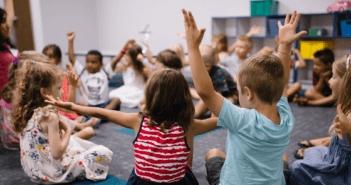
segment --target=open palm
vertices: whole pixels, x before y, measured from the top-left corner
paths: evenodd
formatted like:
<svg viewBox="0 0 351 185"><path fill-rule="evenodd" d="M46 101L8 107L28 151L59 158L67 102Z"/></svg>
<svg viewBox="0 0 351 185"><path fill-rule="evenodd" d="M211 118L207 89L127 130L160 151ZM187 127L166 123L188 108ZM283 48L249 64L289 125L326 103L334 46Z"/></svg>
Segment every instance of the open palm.
<svg viewBox="0 0 351 185"><path fill-rule="evenodd" d="M285 24L283 27L280 21L278 22L279 32L279 42L282 44L291 44L297 40L297 39L303 35L307 34L307 32L306 31L302 31L298 33L296 33L296 28L297 28L300 16L300 13L296 15L296 11L294 11L293 14L290 20L290 14L287 14L286 18L285 19Z"/></svg>
<svg viewBox="0 0 351 185"><path fill-rule="evenodd" d="M69 102L65 102L61 101L59 97L57 97L57 101L53 96L49 95L46 95L46 99L45 102L54 106L55 106L66 109L71 110L73 103Z"/></svg>
<svg viewBox="0 0 351 185"><path fill-rule="evenodd" d="M182 10L184 17L184 24L186 36L187 43L189 47L199 47L200 44L203 38L205 30L205 28L202 28L200 31L197 27L196 23L192 14L190 11L188 13L186 10L182 9Z"/></svg>

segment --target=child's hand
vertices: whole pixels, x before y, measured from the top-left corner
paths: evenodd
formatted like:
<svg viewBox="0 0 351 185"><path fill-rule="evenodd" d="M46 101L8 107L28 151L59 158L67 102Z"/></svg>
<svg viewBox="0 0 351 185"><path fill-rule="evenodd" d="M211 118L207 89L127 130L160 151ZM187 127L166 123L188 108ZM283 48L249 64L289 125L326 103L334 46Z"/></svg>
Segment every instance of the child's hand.
<svg viewBox="0 0 351 185"><path fill-rule="evenodd" d="M329 78L332 72L329 70L327 71L326 71L320 74L320 78L322 79L329 80Z"/></svg>
<svg viewBox="0 0 351 185"><path fill-rule="evenodd" d="M65 120L61 119L59 119L59 126L60 130L63 129L67 134L67 132L71 132L71 128L72 129L70 124Z"/></svg>
<svg viewBox="0 0 351 185"><path fill-rule="evenodd" d="M200 30L198 30L196 23L192 14L190 11L188 12L184 9L182 9L182 10L184 17L184 24L186 36L186 40L187 42L188 48L199 48L200 44L202 40L206 29L204 28L203 28Z"/></svg>
<svg viewBox="0 0 351 185"><path fill-rule="evenodd" d="M177 32L177 37L181 39L184 39L186 35L185 32L179 32L178 34Z"/></svg>
<svg viewBox="0 0 351 185"><path fill-rule="evenodd" d="M73 41L75 37L75 32L73 31L71 31L67 33L67 38L69 41Z"/></svg>
<svg viewBox="0 0 351 185"><path fill-rule="evenodd" d="M296 55L300 53L299 49L295 49L291 52Z"/></svg>
<svg viewBox="0 0 351 185"><path fill-rule="evenodd" d="M71 63L67 63L66 66L68 71L73 71L73 67Z"/></svg>
<svg viewBox="0 0 351 185"><path fill-rule="evenodd" d="M52 105L55 106L66 109L71 110L72 108L73 103L69 102L65 102L61 101L59 97L58 96L56 101L54 97L50 95L46 95L46 100L44 102Z"/></svg>
<svg viewBox="0 0 351 185"><path fill-rule="evenodd" d="M124 51L126 51L131 47L132 47L135 42L135 40L134 39L130 39L130 41L129 39L123 48Z"/></svg>
<svg viewBox="0 0 351 185"><path fill-rule="evenodd" d="M337 108L338 115L335 118L334 122L336 123L335 125L335 129L338 134L340 139L343 140L342 135L349 134L351 133L351 122L342 111L341 109L341 105L340 104Z"/></svg>
<svg viewBox="0 0 351 185"><path fill-rule="evenodd" d="M68 71L67 74L67 79L70 85L75 86L73 87L78 87L79 80L77 74L76 76L75 72L71 71Z"/></svg>
<svg viewBox="0 0 351 185"><path fill-rule="evenodd" d="M140 41L148 48L149 48L149 44L145 41L141 39Z"/></svg>
<svg viewBox="0 0 351 185"><path fill-rule="evenodd" d="M298 33L296 33L296 28L297 28L300 16L300 12L296 17L296 11L294 11L292 16L290 20L289 16L290 18L290 14L287 14L286 18L285 19L285 24L283 27L280 21L278 22L279 32L279 40L280 44L290 45L294 42L299 38L307 33L306 31L302 31Z"/></svg>
<svg viewBox="0 0 351 185"><path fill-rule="evenodd" d="M256 35L260 33L262 29L260 26L254 26L256 25L252 26L250 30L246 35L246 36L250 37L254 35Z"/></svg>

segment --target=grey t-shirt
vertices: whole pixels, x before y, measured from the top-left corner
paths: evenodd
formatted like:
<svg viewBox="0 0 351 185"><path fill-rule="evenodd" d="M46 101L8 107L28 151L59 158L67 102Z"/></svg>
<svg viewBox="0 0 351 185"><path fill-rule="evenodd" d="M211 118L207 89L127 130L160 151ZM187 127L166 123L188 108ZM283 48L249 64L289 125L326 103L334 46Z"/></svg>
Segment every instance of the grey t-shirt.
<svg viewBox="0 0 351 185"><path fill-rule="evenodd" d="M240 65L243 63L241 62L239 62L239 60L238 56L234 53L233 54L226 58L221 61L221 63L228 72L232 77L235 77Z"/></svg>

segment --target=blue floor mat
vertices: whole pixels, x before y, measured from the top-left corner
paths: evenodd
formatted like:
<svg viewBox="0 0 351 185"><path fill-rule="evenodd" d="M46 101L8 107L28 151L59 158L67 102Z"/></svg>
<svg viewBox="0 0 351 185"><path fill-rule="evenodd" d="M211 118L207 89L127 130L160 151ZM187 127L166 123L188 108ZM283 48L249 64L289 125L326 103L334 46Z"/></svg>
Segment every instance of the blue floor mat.
<svg viewBox="0 0 351 185"><path fill-rule="evenodd" d="M126 185L127 183L127 181L118 178L110 175L107 175L107 177L105 181L94 182L89 180L80 181L72 184L76 185L84 185L88 184L101 185Z"/></svg>
<svg viewBox="0 0 351 185"><path fill-rule="evenodd" d="M123 128L123 129L116 130L117 132L129 135L135 136L135 131L132 129L127 128ZM204 134L199 135L194 137L194 139L196 139L200 137L204 136L208 134L216 131L220 129L222 129L222 127L218 128L209 132L208 132Z"/></svg>

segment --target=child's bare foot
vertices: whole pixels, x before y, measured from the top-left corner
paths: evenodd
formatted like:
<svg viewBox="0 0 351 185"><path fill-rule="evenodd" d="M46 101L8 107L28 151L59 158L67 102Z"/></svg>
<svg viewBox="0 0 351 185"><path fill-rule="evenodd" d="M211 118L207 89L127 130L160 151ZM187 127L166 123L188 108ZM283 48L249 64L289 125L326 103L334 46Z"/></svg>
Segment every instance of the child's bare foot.
<svg viewBox="0 0 351 185"><path fill-rule="evenodd" d="M301 148L299 149L298 149L296 153L294 153L295 158L299 159L303 159L304 157L304 153L309 149L311 148Z"/></svg>
<svg viewBox="0 0 351 185"><path fill-rule="evenodd" d="M92 120L91 124L91 128L92 126L94 128L101 120L97 118L93 118L89 120Z"/></svg>
<svg viewBox="0 0 351 185"><path fill-rule="evenodd" d="M296 103L298 101L299 95L297 94L295 94L293 99L292 102Z"/></svg>
<svg viewBox="0 0 351 185"><path fill-rule="evenodd" d="M74 120L76 123L82 123L82 122L84 118L83 116L79 116L78 118Z"/></svg>

